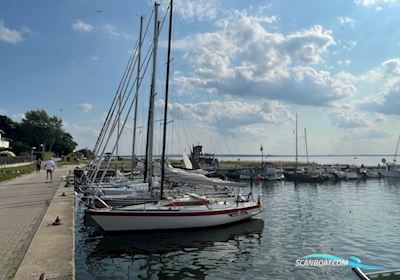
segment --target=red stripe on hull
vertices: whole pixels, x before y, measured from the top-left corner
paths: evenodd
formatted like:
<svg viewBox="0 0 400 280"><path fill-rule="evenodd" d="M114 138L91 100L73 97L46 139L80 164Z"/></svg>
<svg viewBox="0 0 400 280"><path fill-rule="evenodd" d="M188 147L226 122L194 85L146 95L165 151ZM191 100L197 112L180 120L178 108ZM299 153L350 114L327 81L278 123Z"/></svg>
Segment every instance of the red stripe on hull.
<svg viewBox="0 0 400 280"><path fill-rule="evenodd" d="M180 210L150 210L118 211L103 211L87 210L88 215L99 216L208 216L213 215L232 214L236 214L241 215L240 211L246 211L256 209L262 209L261 205L256 205L248 207L237 209L232 209L216 211L205 211L191 212L193 213L187 212L180 212Z"/></svg>

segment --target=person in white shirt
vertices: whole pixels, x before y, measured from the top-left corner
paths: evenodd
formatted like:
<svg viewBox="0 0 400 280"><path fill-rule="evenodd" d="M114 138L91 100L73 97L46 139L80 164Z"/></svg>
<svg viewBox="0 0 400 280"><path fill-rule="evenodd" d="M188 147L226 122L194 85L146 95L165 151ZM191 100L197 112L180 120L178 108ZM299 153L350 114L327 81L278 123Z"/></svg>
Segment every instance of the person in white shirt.
<svg viewBox="0 0 400 280"><path fill-rule="evenodd" d="M53 162L53 158L49 158L51 159L49 160L45 163L44 168L46 171L46 183L48 182L49 176L50 174L50 183L52 180L52 174L55 169L56 166L54 160Z"/></svg>

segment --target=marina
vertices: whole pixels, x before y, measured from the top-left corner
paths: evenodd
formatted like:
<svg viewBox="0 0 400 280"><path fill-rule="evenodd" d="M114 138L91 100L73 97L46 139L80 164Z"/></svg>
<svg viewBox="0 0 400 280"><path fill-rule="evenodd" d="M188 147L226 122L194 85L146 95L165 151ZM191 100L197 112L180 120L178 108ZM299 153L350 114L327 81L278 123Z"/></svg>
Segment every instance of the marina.
<svg viewBox="0 0 400 280"><path fill-rule="evenodd" d="M111 277L122 279L150 279L154 278L173 279L224 279L228 278L258 279L359 279L350 268L295 268L295 260L306 254L322 252L347 258L354 255L359 257L365 263L385 266L386 271L400 267L398 255L400 222L397 218L400 213L400 209L396 201L400 198L400 180L377 179L359 182L345 181L334 183L328 182L319 184L283 182L265 182L260 185L264 200L264 211L249 221L225 227L192 231L109 234L103 232L89 220L84 218L84 208L79 202L76 214L76 279L95 279Z"/></svg>
<svg viewBox="0 0 400 280"><path fill-rule="evenodd" d="M56 6L47 0L34 5L17 0L0 4L0 53L5 53L0 73L5 82L0 83L0 93L7 92L0 109L0 280L51 279L73 280L132 279L165 280L196 279L219 280L233 279L344 280L400 280L400 178L398 121L400 98L400 60L397 39L389 34L400 21L388 13L400 4L395 1L353 1L310 6L293 2L290 10L278 1L246 3L219 1L170 0L158 2L124 1L111 5L107 1L61 2ZM385 28L367 26L366 22L383 19ZM365 38L378 31L381 35L365 44ZM25 92L31 93L23 98L8 98ZM38 91L42 100L32 99ZM370 55L378 49L382 54Z"/></svg>

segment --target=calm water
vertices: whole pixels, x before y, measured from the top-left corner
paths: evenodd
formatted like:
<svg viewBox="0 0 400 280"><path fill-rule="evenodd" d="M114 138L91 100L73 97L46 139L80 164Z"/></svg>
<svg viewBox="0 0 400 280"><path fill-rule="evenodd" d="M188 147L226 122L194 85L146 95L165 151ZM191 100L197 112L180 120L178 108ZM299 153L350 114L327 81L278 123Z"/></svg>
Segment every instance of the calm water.
<svg viewBox="0 0 400 280"><path fill-rule="evenodd" d="M203 230L151 233L107 234L84 222L82 208L77 208L76 233L76 279L82 279L357 279L349 268L295 268L295 259L314 253L325 253L339 256L347 259L351 256L357 256L366 264L383 266L387 269L400 268L400 181L380 180L371 180L364 182L350 182L315 184L295 184L286 182L266 183L261 186L265 203L265 211L249 221L221 228Z"/></svg>

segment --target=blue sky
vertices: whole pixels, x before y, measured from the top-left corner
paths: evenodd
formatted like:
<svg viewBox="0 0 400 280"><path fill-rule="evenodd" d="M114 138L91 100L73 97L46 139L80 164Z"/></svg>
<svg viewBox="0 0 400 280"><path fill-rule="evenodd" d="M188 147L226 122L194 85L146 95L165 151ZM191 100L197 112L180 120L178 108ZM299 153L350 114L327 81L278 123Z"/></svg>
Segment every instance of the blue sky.
<svg viewBox="0 0 400 280"><path fill-rule="evenodd" d="M264 145L264 152L271 154L294 154L294 115L298 114L299 121L300 151L304 150L304 129L306 127L310 154L372 153L393 153L399 132L400 96L400 16L400 3L395 0L315 1L212 1L176 0L174 14L170 116L168 152L175 153L189 150L192 144L201 142L207 151L218 153L258 153L260 144ZM66 129L72 134L81 147L93 147L97 135L137 38L141 13L148 21L152 7L151 1L74 0L57 2L48 0L30 1L0 1L0 112L20 121L26 110L41 108L62 118ZM164 90L166 31L164 27L160 40L157 82L157 105L156 119L161 119L161 107ZM149 77L145 76L141 89L139 125L144 125L149 89ZM123 153L129 153L131 145L132 123L131 117L121 144ZM159 151L160 127L156 126L155 151ZM144 144L143 130L139 130L139 150L143 150ZM164 13L168 1L161 2L160 18Z"/></svg>

